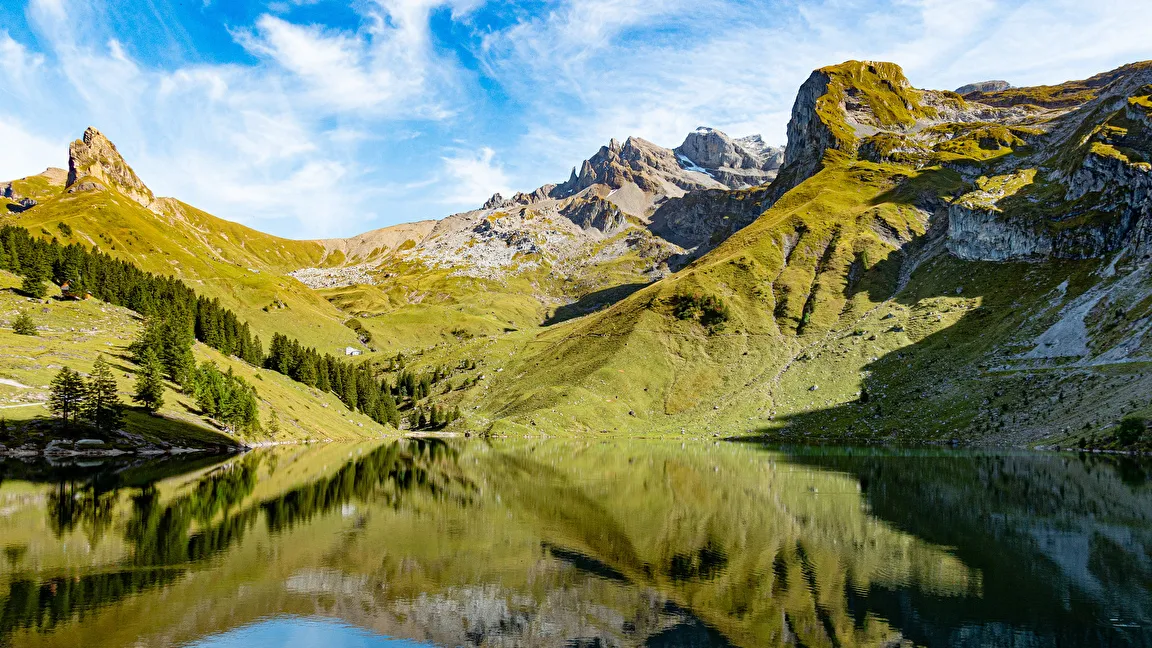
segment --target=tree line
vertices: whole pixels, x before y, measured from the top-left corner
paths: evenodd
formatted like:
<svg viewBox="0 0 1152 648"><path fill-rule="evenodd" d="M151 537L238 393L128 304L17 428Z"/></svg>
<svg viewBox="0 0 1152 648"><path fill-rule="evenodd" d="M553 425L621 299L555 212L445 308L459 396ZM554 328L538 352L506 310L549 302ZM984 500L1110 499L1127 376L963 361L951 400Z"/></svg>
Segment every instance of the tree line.
<svg viewBox="0 0 1152 648"><path fill-rule="evenodd" d="M214 367L196 367L191 348L197 340L221 352L239 358L251 365L272 370L315 388L335 394L350 410L359 411L378 422L400 427L399 405L406 400L413 406L431 394L432 387L452 373L441 367L420 376L402 370L394 383L378 377L369 360L359 364L345 362L281 334L274 335L266 355L260 338L252 334L250 326L217 300L199 296L178 278L152 274L94 248L35 238L25 228L6 226L0 229L0 267L23 277L22 291L35 296L44 296L44 282L50 280L59 285L68 280L72 293L88 293L105 302L133 310L145 317L145 326L129 348L134 360L149 377L147 385L137 384L137 400L154 412L162 401L163 384L158 373L194 395L207 413L238 429L252 429L259 424L248 413L257 411L255 390L230 373L225 376ZM457 411L434 417L426 411L422 427L440 426L460 415ZM402 355L389 365L403 367Z"/></svg>

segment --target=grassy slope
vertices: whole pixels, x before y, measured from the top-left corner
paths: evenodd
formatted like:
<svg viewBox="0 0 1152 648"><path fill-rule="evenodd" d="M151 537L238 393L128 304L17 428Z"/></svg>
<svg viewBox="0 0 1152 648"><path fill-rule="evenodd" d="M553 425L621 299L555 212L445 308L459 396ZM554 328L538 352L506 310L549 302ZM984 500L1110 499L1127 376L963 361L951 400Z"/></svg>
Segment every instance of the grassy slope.
<svg viewBox="0 0 1152 648"><path fill-rule="evenodd" d="M136 369L126 350L142 324L133 312L94 300L85 301L29 300L11 290L20 283L18 277L0 271L0 344L3 348L0 377L26 385L27 389L0 384L0 397L8 407L0 411L12 423L50 415L41 405L24 403L40 403L47 399L47 386L58 369L66 365L86 374L99 354L103 353L115 369L122 400L130 403ZM256 388L261 401L260 421L266 426L273 411L278 413L281 431L274 439L266 432L249 438L220 434L199 415L193 400L169 385L161 418L130 410L125 430L156 440L172 442L231 443L238 441L254 442L314 439L356 440L386 434L390 431L360 414L350 412L333 394L322 394L272 371L257 369L198 343L194 349L197 361L212 360L223 369L231 368ZM40 328L38 337L14 335L7 323L20 311L29 312Z"/></svg>
<svg viewBox="0 0 1152 648"><path fill-rule="evenodd" d="M20 182L15 186L40 201L36 208L6 217L5 221L24 227L37 236L92 246L130 261L147 271L178 276L201 294L216 298L250 323L266 345L274 332L283 333L333 353L356 341L354 334L341 324L347 316L295 280L282 273L319 262L324 250L317 243L280 239L210 215L176 201L161 199L160 216L112 190L65 193L58 187L37 187L35 177ZM61 222L72 228L72 237L65 237L58 227ZM287 307L263 309L275 302L282 302Z"/></svg>
<svg viewBox="0 0 1152 648"><path fill-rule="evenodd" d="M1101 261L996 264L960 261L943 254L938 233L926 235L927 214L917 206L942 204L976 187L946 167L864 162L837 150L826 155L824 169L789 192L755 222L680 273L640 291L605 312L544 331L484 397L482 411L503 430L542 428L552 434L592 431L675 432L677 428L712 429L725 434L778 429L787 422L798 435L870 438L956 438L1021 441L1081 434L1152 406L1144 395L1152 382L1143 363L1129 361L1071 368L1061 363L1021 363L1018 355L1033 348L1035 337L1060 318L1062 307L1101 281ZM1015 164L1014 146L1026 156L1031 129L1000 130L981 126L925 152L927 162L956 161L967 169ZM730 308L731 320L719 331L674 317L671 305L678 294L719 296ZM863 92L878 122L907 127L900 98ZM859 64L850 64L844 79L853 77ZM869 405L856 404L862 392L868 392Z"/></svg>

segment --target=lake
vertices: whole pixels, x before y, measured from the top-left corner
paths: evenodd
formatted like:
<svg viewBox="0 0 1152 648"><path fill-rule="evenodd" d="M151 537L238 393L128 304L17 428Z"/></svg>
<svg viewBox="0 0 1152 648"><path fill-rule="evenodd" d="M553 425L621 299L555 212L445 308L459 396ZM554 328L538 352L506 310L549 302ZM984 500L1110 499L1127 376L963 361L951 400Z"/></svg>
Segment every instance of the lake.
<svg viewBox="0 0 1152 648"><path fill-rule="evenodd" d="M1152 463L1125 457L978 451L768 447L730 442L412 440L355 445L323 444L262 449L237 456L51 463L6 460L0 466L0 645L229 648L243 646L399 647L428 646L1152 646Z"/></svg>

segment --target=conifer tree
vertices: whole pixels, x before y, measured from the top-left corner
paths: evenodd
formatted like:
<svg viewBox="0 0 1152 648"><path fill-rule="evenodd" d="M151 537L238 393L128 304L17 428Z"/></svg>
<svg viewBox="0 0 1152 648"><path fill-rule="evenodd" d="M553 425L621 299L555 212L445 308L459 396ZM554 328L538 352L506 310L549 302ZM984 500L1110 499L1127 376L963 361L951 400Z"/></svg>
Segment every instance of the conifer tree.
<svg viewBox="0 0 1152 648"><path fill-rule="evenodd" d="M21 292L31 297L39 299L44 297L47 293L47 288L44 283L44 277L38 272L26 274L21 285Z"/></svg>
<svg viewBox="0 0 1152 648"><path fill-rule="evenodd" d="M154 413L163 405L163 398L165 387L163 380L163 368L155 354L150 352L137 376L133 398L135 402L142 404L148 411Z"/></svg>
<svg viewBox="0 0 1152 648"><path fill-rule="evenodd" d="M48 409L61 418L63 423L66 427L71 419L73 423L83 404L85 396L85 384L79 373L66 366L56 374L51 383L49 399L47 403Z"/></svg>
<svg viewBox="0 0 1152 648"><path fill-rule="evenodd" d="M13 332L20 335L32 336L36 336L38 332L37 326L31 317L27 312L21 312L12 322Z"/></svg>
<svg viewBox="0 0 1152 648"><path fill-rule="evenodd" d="M281 427L277 411L273 409L270 414L267 429L269 436L273 438L279 435L281 431Z"/></svg>
<svg viewBox="0 0 1152 648"><path fill-rule="evenodd" d="M84 418L102 432L110 432L121 424L123 416L122 406L117 393L117 385L110 366L101 354L93 366L93 370L85 386L84 401L81 413Z"/></svg>
<svg viewBox="0 0 1152 648"><path fill-rule="evenodd" d="M387 422L395 428L400 428L400 416L395 399L390 393L385 392L381 397L381 405L383 409L382 416L382 422Z"/></svg>

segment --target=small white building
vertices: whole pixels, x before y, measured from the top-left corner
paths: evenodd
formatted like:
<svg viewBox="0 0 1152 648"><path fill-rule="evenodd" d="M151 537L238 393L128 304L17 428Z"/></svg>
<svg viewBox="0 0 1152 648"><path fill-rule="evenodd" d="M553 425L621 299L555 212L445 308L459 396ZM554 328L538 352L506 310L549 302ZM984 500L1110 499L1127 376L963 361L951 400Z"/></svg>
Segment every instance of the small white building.
<svg viewBox="0 0 1152 648"><path fill-rule="evenodd" d="M346 347L345 352L346 356L358 356L362 354L362 351L353 347Z"/></svg>

